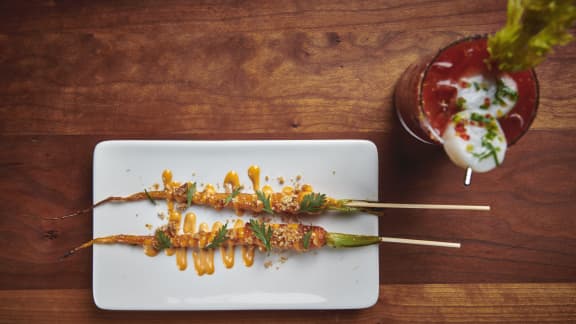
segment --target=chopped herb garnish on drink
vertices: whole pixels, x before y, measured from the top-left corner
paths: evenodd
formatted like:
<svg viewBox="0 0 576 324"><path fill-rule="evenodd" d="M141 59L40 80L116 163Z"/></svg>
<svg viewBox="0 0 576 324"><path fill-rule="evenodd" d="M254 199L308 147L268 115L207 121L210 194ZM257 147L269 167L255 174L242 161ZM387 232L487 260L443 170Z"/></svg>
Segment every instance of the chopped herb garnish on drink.
<svg viewBox="0 0 576 324"><path fill-rule="evenodd" d="M459 110L463 110L466 109L465 103L466 105L466 99L462 97L458 97L456 103L457 107Z"/></svg>
<svg viewBox="0 0 576 324"><path fill-rule="evenodd" d="M502 99L507 98L513 102L516 102L518 99L518 93L507 86L505 84L501 79L498 79L496 84L495 101L497 103L503 106L507 103Z"/></svg>

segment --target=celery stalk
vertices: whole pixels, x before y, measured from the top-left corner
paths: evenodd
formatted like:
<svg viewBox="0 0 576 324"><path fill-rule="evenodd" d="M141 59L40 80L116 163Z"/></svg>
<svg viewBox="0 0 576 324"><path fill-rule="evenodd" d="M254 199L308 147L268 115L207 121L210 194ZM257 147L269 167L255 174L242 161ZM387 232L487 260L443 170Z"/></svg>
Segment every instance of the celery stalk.
<svg viewBox="0 0 576 324"><path fill-rule="evenodd" d="M540 64L556 45L565 45L574 38L568 31L576 20L576 1L572 0L509 0L508 2L506 26L496 33L488 37L488 49L492 61L497 63L500 70L512 72L530 69Z"/></svg>

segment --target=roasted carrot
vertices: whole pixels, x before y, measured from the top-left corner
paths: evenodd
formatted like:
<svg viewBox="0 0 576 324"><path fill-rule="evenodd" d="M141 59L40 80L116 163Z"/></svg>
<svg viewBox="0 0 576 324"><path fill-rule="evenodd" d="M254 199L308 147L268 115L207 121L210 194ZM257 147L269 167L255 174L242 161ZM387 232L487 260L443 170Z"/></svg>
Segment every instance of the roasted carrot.
<svg viewBox="0 0 576 324"><path fill-rule="evenodd" d="M94 239L79 246L68 252L65 256L66 257L95 244L123 244L143 246L159 251L165 248L181 248L204 249L215 248L224 244L236 246L253 246L262 251L279 250L285 250L304 251L316 249L326 246L333 247L356 247L379 243L381 239L377 236L358 235L327 232L323 227L299 224L277 224L263 223L253 219L240 228L228 229L224 226L218 231L202 231L191 234L175 234L173 229L169 225L157 229L155 235L128 235L122 234L103 237Z"/></svg>

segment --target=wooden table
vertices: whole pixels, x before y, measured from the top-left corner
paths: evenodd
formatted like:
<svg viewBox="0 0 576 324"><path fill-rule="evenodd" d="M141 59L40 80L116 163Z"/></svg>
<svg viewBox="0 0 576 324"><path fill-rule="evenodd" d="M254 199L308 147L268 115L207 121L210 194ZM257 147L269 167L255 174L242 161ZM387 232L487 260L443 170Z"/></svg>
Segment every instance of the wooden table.
<svg viewBox="0 0 576 324"><path fill-rule="evenodd" d="M471 188L462 186L463 171L452 165L440 149L415 143L399 128L391 102L394 86L403 70L412 62L460 36L493 32L505 24L505 2L501 0L481 1L419 1L415 0L361 1L205 1L196 3L185 1L3 1L0 5L0 188L0 322L55 321L65 322L119 320L249 322L288 321L343 322L575 322L576 318L576 70L576 42L558 49L537 71L541 84L539 115L528 134L510 149L503 166L490 173L474 176ZM380 199L386 201L432 203L490 203L493 212L390 211L380 221L380 235L461 241L464 248L457 250L399 245L380 246L380 299L373 308L354 311L134 312L103 311L96 308L91 298L91 253L82 253L61 263L58 259L67 249L92 237L91 215L58 222L45 221L41 218L60 215L91 204L92 153L96 142L111 139L368 139L377 143L380 161Z"/></svg>

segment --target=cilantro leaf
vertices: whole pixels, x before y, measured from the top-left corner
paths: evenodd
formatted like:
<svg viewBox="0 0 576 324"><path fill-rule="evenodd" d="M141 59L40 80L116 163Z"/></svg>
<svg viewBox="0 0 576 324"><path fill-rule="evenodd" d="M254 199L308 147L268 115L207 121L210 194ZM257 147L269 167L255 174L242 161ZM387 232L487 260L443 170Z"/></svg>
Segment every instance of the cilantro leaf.
<svg viewBox="0 0 576 324"><path fill-rule="evenodd" d="M224 205L228 205L233 199L234 198L239 194L242 187L237 187L239 188L234 189L231 194L227 196L225 200Z"/></svg>
<svg viewBox="0 0 576 324"><path fill-rule="evenodd" d="M159 251L160 250L173 247L172 246L171 241L169 237L165 232L161 230L157 230L155 234L155 238L158 244Z"/></svg>
<svg viewBox="0 0 576 324"><path fill-rule="evenodd" d="M326 196L325 194L315 193L310 193L312 194L305 195L302 200L300 204L300 211L302 212L315 213L321 211L321 210L323 206L326 201Z"/></svg>
<svg viewBox="0 0 576 324"><path fill-rule="evenodd" d="M192 202L193 202L193 198L196 192L197 187L196 186L196 182L192 183L193 184L188 183L187 188L187 201L186 208L188 208L190 207Z"/></svg>
<svg viewBox="0 0 576 324"><path fill-rule="evenodd" d="M262 202L264 206L263 210L267 212L268 213L273 214L274 212L271 207L270 198L271 197L266 196L266 194L261 191L256 191L257 199L261 201L263 201Z"/></svg>
<svg viewBox="0 0 576 324"><path fill-rule="evenodd" d="M266 251L270 251L271 249L271 242L273 231L271 227L262 222L260 222L254 219L250 219L250 225L253 232L256 237L257 238L263 243L266 249Z"/></svg>
<svg viewBox="0 0 576 324"><path fill-rule="evenodd" d="M302 241L304 249L308 249L309 247L311 237L312 233L312 230L309 230L309 231L305 233L302 239Z"/></svg>
<svg viewBox="0 0 576 324"><path fill-rule="evenodd" d="M228 239L227 236L227 227L228 223L226 222L218 231L216 235L213 239L206 247L207 248L216 248L218 247Z"/></svg>

